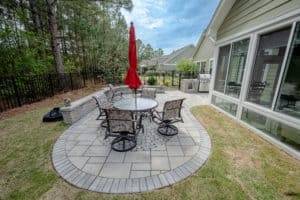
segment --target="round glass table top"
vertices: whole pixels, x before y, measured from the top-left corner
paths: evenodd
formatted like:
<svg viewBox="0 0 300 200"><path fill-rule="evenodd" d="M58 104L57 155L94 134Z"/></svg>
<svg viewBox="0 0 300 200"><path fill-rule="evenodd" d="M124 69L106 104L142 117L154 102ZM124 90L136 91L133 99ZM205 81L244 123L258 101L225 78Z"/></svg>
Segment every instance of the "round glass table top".
<svg viewBox="0 0 300 200"><path fill-rule="evenodd" d="M136 111L145 111L150 110L158 106L158 102L157 101L153 99L137 97L137 98L132 97L130 98L125 98L118 101L114 103L113 104L114 107L121 110Z"/></svg>

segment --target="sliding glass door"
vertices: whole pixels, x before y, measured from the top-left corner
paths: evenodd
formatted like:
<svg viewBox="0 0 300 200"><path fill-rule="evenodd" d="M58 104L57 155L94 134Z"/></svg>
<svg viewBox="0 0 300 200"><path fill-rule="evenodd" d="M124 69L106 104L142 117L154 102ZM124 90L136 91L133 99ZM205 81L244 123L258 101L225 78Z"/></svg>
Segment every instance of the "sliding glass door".
<svg viewBox="0 0 300 200"><path fill-rule="evenodd" d="M265 107L271 108L272 103L274 98L275 91L278 81L279 75L284 57L290 33L291 27L288 27L283 29L273 32L266 34L260 36L258 49L257 51L255 63L250 77L250 82L247 94L247 101L249 101L261 105Z"/></svg>
<svg viewBox="0 0 300 200"><path fill-rule="evenodd" d="M229 66L226 83L226 88L225 93L230 96L234 97L239 98L242 82L247 56L249 43L249 39L246 39L239 41L232 44L232 48L231 53Z"/></svg>
<svg viewBox="0 0 300 200"><path fill-rule="evenodd" d="M214 89L217 91L224 93L224 89L226 76L227 72L229 58L230 50L230 45L228 45L226 46L220 47L218 59L216 73Z"/></svg>
<svg viewBox="0 0 300 200"><path fill-rule="evenodd" d="M285 71L277 100L276 111L287 114L300 119L300 23L298 23L295 29L295 33L292 42Z"/></svg>

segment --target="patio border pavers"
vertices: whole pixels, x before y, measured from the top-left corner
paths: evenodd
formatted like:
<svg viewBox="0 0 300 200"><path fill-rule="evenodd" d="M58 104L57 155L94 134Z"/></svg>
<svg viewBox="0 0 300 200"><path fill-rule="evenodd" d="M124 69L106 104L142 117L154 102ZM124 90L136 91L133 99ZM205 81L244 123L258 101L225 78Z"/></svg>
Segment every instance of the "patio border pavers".
<svg viewBox="0 0 300 200"><path fill-rule="evenodd" d="M66 149L66 140L70 133L70 132L63 133L58 139L54 145L52 155L52 160L54 168L63 179L74 186L96 192L120 194L143 192L150 191L172 185L190 176L203 166L210 154L211 146L211 141L206 131L195 118L192 123L193 123L201 135L201 139L199 142L199 147L197 152L187 161L181 165L173 169L156 175L138 178L112 178L93 175L85 172L77 167L69 160ZM184 110L191 114L188 108Z"/></svg>

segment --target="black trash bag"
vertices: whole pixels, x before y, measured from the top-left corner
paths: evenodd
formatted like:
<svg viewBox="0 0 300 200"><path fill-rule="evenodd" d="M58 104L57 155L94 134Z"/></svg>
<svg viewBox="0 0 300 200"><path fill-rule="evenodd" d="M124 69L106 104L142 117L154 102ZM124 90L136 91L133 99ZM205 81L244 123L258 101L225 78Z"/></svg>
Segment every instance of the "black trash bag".
<svg viewBox="0 0 300 200"><path fill-rule="evenodd" d="M54 108L49 112L43 116L43 122L51 122L62 121L63 119L63 117L59 107L56 107Z"/></svg>

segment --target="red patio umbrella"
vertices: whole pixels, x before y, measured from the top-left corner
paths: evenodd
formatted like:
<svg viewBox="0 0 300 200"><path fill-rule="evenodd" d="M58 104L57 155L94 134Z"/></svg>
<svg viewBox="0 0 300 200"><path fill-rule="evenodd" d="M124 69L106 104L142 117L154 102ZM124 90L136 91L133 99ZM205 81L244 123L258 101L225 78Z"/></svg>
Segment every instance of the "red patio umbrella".
<svg viewBox="0 0 300 200"><path fill-rule="evenodd" d="M129 66L125 80L125 84L129 86L129 88L134 89L135 91L140 87L141 83L141 81L137 73L137 54L136 49L135 30L133 24L133 22L131 22L131 24L129 34L129 47L128 54Z"/></svg>

